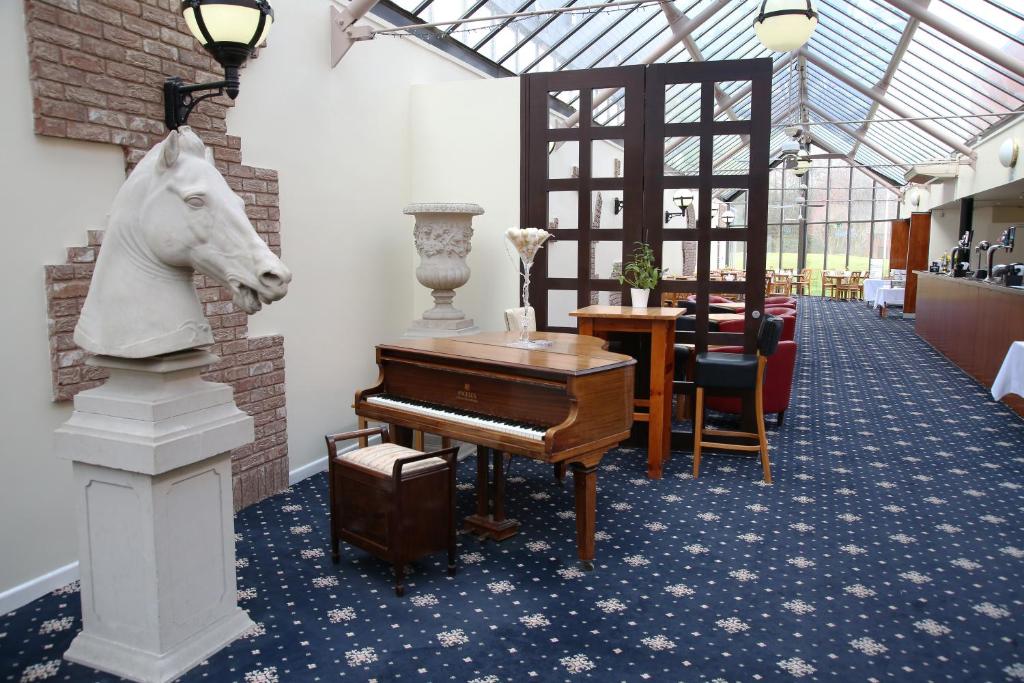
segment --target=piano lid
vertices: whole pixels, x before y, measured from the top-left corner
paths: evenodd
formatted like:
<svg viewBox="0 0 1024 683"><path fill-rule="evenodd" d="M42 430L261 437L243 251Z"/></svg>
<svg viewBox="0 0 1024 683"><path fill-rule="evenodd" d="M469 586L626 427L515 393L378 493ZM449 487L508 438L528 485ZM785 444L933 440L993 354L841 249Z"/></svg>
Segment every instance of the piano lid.
<svg viewBox="0 0 1024 683"><path fill-rule="evenodd" d="M541 339L553 341L552 347L540 350L528 350L506 346L520 337L518 332L488 332L469 336L444 338L422 338L404 339L397 342L378 345L378 349L402 352L414 352L434 357L450 359L454 357L477 363L484 363L513 368L525 368L538 369L559 374L580 376L635 364L636 360L629 356L610 352L604 349L605 341L595 337L563 333L531 332L531 339Z"/></svg>

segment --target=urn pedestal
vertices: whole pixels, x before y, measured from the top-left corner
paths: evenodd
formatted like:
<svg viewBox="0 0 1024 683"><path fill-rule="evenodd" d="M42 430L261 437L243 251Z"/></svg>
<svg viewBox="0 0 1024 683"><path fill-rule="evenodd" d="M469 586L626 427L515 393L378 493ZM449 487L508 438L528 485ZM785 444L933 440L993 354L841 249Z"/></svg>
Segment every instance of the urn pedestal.
<svg viewBox="0 0 1024 683"><path fill-rule="evenodd" d="M406 206L402 213L415 216L414 240L420 261L416 271L417 280L431 291L434 301L434 307L424 312L421 318L414 321L405 336L410 337L444 337L474 334L479 331L473 320L453 305L455 290L468 282L471 273L465 259L471 250L472 217L485 213L479 205L468 203L422 203Z"/></svg>
<svg viewBox="0 0 1024 683"><path fill-rule="evenodd" d="M101 387L77 394L73 416L55 432L57 456L72 461L77 502L83 628L63 657L68 660L136 681L161 683L175 679L240 636L254 624L237 603L230 450L253 440L253 420L235 406L231 386L203 381L199 372L219 358L207 352L194 350L134 360L98 356L88 362L110 369L110 379Z"/></svg>

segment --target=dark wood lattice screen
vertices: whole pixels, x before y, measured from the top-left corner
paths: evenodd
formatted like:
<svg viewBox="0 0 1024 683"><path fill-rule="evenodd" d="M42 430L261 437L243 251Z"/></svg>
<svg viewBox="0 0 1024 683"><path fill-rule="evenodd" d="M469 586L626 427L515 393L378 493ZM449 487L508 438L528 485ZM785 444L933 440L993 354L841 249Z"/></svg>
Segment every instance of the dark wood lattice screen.
<svg viewBox="0 0 1024 683"><path fill-rule="evenodd" d="M652 306L667 292L697 293L695 332L680 332L678 341L694 343L700 352L710 344L742 344L752 352L763 307L767 218L772 60L758 59L627 67L524 75L523 80L522 225L548 228L555 237L535 264L531 298L540 330L574 331L575 321L567 316L572 309L596 303L629 304L628 294L605 265L614 256L621 264L638 240L650 243L660 265L668 248L684 251L689 243L696 243L696 280L667 280L652 294ZM713 293L742 294L747 302L744 334L709 332L708 296ZM717 243L744 251L746 260L745 278L737 281L710 281L712 244ZM746 224L729 228L712 224L712 197L731 195L746 192ZM665 219L665 210L673 211L672 194L683 187L697 193L696 226L685 225L682 218ZM749 87L750 104L715 113L724 92L736 92ZM714 159L731 156L715 150L736 150L743 140L749 140L749 163L716 164ZM569 100L580 115L572 118L560 100Z"/></svg>
<svg viewBox="0 0 1024 683"><path fill-rule="evenodd" d="M545 227L554 237L540 253L532 271L533 289L532 300L539 330L574 331L576 322L567 313L592 303L620 303L624 292L611 269L598 267L600 261L608 262L610 253L619 264L635 242L642 239L643 190L644 66L534 74L523 77L523 226ZM555 95L570 92L580 113L575 121ZM604 91L613 91L612 97L595 105Z"/></svg>

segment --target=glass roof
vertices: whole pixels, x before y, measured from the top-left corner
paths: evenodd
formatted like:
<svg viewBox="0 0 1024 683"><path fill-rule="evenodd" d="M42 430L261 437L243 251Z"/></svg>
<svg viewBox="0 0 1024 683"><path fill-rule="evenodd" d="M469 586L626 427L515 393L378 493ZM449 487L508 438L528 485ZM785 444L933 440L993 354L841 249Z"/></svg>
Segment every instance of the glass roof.
<svg viewBox="0 0 1024 683"><path fill-rule="evenodd" d="M782 126L805 120L814 138L835 153L850 155L854 163L868 165L887 178L900 179L904 170L877 149L905 164L955 156L956 149L924 128L930 127L952 140L968 143L1001 119L997 115L1024 109L1024 75L1013 73L930 26L917 21L884 0L815 0L820 23L804 49L867 88L877 87L895 109L931 119L923 125L890 119L904 118L800 56L781 66L788 55L768 52L757 40L751 24L760 0L732 0L691 32L694 54L679 42L655 61L666 62L772 57L777 67L773 85L773 152L782 141ZM447 26L438 30L449 39L460 42L513 74L650 63L652 51L673 36L659 2L648 3ZM1024 3L1019 0L930 0L927 10L1004 53L1024 60ZM591 6L598 0L381 0L381 4L397 6L423 23L474 19L519 12ZM693 93L679 87L669 95L668 110L673 120L684 120L699 107ZM725 145L714 153L723 172L746 165L746 151ZM695 165L695 151L682 144L666 156L669 164L681 172ZM709 0L674 0L675 9L691 19L719 3ZM751 106L749 93L717 117L744 116ZM611 123L620 114L621 96L613 96L599 115ZM739 89L739 84L722 84L726 98ZM576 98L563 93L559 99L575 109Z"/></svg>

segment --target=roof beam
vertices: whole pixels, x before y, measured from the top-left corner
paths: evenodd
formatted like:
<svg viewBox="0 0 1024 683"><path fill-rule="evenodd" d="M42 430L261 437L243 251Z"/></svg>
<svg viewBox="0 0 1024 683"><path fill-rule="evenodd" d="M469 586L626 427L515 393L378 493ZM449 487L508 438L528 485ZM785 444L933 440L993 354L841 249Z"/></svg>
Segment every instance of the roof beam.
<svg viewBox="0 0 1024 683"><path fill-rule="evenodd" d="M676 36L680 32L686 34L691 33L709 20L719 11L728 5L730 0L714 0L710 5L692 18L687 18L683 14L678 26L670 26L673 34L644 57L638 64L653 64L678 44L679 40ZM617 92L620 88L608 88L593 93L592 108L602 104ZM566 127L572 127L578 123L581 113L577 111L566 123Z"/></svg>
<svg viewBox="0 0 1024 683"><path fill-rule="evenodd" d="M929 26L957 42L997 64L1020 77L1024 78L1024 61L977 36L970 33L952 22L947 20L924 8L913 0L885 0L891 5Z"/></svg>
<svg viewBox="0 0 1024 683"><path fill-rule="evenodd" d="M892 163L903 165L905 162L897 158L884 148L877 145L869 140L860 132L845 124L839 123L830 123L838 130L864 145ZM831 122L832 116L812 103L808 103L808 109L813 113L823 119L824 122Z"/></svg>
<svg viewBox="0 0 1024 683"><path fill-rule="evenodd" d="M805 56L806 60L841 82L856 90L865 96L892 111L899 117L910 119L915 118L915 113L887 96L877 88L864 85L828 61L802 47L800 53ZM972 149L945 131L928 121L912 120L907 122L917 127L932 137L973 160L977 155Z"/></svg>
<svg viewBox="0 0 1024 683"><path fill-rule="evenodd" d="M905 55L909 48L920 21L914 17L910 17L902 33L899 41L891 57L884 74L875 87L881 92L887 94L891 82ZM861 134L866 135L870 126L870 120L875 117L879 108L879 102L873 102L865 119L869 120L860 126L858 130ZM850 156L855 158L861 143L858 138L850 152ZM926 9L932 0L919 0Z"/></svg>

